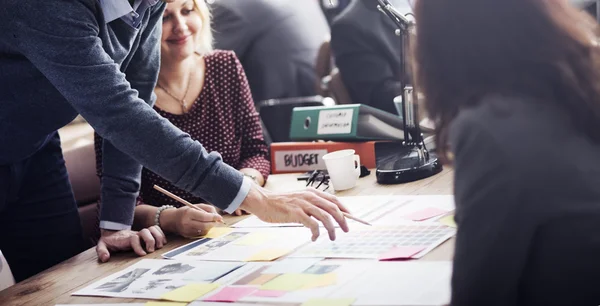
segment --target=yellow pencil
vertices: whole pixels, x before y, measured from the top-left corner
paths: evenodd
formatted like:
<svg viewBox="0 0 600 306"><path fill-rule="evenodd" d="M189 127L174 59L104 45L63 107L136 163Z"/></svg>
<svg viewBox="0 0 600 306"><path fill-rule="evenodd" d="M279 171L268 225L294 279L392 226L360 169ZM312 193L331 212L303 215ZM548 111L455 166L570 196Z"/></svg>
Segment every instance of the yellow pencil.
<svg viewBox="0 0 600 306"><path fill-rule="evenodd" d="M182 198L166 190L159 186L155 185L154 184L154 189L158 190L159 191L173 199L193 209L194 209L205 212L205 211L189 202ZM218 222L224 224L226 223L222 220L220 220L216 222Z"/></svg>

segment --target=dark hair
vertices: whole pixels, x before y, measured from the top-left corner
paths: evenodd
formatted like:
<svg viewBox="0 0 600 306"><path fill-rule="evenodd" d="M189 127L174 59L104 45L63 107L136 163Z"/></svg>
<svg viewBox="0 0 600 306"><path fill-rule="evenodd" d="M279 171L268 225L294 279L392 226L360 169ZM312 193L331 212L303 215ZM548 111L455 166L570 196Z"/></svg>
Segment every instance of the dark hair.
<svg viewBox="0 0 600 306"><path fill-rule="evenodd" d="M600 56L597 39L597 24L590 16L561 0L416 0L415 10L417 35L413 47L414 69L416 76L416 84L425 97L428 116L435 122L437 147L443 160L447 158L449 125L461 109L477 104L483 96L491 94L524 95L561 106L579 129L594 141L600 142Z"/></svg>

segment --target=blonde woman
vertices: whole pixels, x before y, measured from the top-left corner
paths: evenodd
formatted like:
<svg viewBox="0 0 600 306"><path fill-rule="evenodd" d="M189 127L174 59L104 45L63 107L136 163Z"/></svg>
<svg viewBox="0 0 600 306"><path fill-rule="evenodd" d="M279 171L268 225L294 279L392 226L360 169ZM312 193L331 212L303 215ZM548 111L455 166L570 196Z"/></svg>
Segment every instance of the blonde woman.
<svg viewBox="0 0 600 306"><path fill-rule="evenodd" d="M209 151L220 152L224 162L237 169L256 183L263 186L270 171L270 163L267 157L268 151L244 72L238 60L233 52L212 49L212 35L210 25L210 13L204 1L184 0L176 0L166 6L162 21L163 30L161 40L161 66L156 91L157 98L154 108L158 113L199 142ZM192 203L204 203L202 199L194 196L176 187L163 178L144 167L142 171L141 191L135 212L134 227L148 229L157 241L163 234L155 225L164 231L190 237L204 233L214 226L220 218L212 205L198 204L204 211L198 211L184 206L152 188L155 184L167 189ZM101 173L100 156L98 156L99 165L98 169ZM97 154L101 153L97 145ZM242 214L239 209L235 214Z"/></svg>

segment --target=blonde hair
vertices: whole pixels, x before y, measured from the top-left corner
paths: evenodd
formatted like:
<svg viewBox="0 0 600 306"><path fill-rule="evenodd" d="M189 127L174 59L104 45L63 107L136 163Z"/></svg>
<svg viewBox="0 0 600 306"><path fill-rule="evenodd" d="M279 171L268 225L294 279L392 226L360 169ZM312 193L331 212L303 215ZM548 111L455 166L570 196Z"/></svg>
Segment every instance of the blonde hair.
<svg viewBox="0 0 600 306"><path fill-rule="evenodd" d="M194 5L198 12L201 18L203 23L202 27L200 31L197 35L200 35L199 44L196 51L202 55L205 55L213 51L213 36L211 24L211 13L209 9L207 4L202 0L194 0Z"/></svg>

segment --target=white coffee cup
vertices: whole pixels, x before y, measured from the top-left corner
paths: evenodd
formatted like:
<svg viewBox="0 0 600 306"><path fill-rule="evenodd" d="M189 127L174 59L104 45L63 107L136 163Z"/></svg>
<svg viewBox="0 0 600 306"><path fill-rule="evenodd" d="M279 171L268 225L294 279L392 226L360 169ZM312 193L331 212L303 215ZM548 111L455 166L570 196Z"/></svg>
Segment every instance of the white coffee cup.
<svg viewBox="0 0 600 306"><path fill-rule="evenodd" d="M326 154L322 158L325 163L330 179L334 189L339 191L353 188L355 186L360 175L360 156L355 154L355 150L348 149L333 152Z"/></svg>

